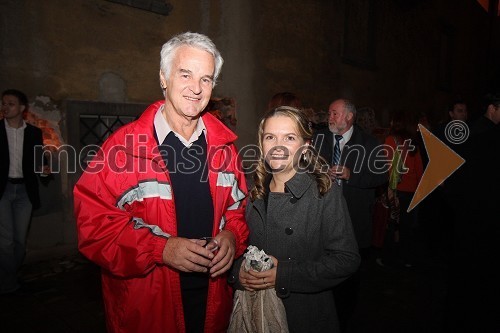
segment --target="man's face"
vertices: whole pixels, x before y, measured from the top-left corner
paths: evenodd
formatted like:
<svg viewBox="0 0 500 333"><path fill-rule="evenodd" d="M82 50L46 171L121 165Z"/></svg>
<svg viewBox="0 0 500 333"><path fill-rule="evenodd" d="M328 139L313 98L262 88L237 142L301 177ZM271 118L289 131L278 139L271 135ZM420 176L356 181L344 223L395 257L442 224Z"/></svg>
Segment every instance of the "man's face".
<svg viewBox="0 0 500 333"><path fill-rule="evenodd" d="M329 105L329 117L328 119L330 131L335 134L343 134L348 131L351 125L350 121L354 115L345 111L344 104L343 100L338 100Z"/></svg>
<svg viewBox="0 0 500 333"><path fill-rule="evenodd" d="M453 106L453 110L449 112L449 113L451 120L454 120L467 121L468 114L467 113L467 107L465 104L461 103L458 103Z"/></svg>
<svg viewBox="0 0 500 333"><path fill-rule="evenodd" d="M500 105L496 106L494 105L489 106L492 107L491 118L491 119L494 123L498 125L500 122Z"/></svg>
<svg viewBox="0 0 500 333"><path fill-rule="evenodd" d="M9 119L22 118L22 112L24 111L25 107L25 106L20 104L18 99L16 96L10 95L5 95L2 99L2 108L1 108L3 115L5 119Z"/></svg>
<svg viewBox="0 0 500 333"><path fill-rule="evenodd" d="M213 79L215 64L213 56L206 51L196 48L188 46L181 46L177 50L173 60L169 78L166 78L160 73L162 83L166 88L166 99L165 106L168 110L172 110L182 117L191 119L196 117L204 110L210 99L213 86Z"/></svg>

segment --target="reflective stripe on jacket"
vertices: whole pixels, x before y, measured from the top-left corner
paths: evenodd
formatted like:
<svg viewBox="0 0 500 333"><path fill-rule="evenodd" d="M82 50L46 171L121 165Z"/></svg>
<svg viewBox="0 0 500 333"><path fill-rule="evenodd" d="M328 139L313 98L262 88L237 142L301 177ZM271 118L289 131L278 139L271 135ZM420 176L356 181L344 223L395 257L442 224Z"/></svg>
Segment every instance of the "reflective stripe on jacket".
<svg viewBox="0 0 500 333"><path fill-rule="evenodd" d="M102 268L102 284L108 332L185 332L179 275L177 271L163 264L162 255L168 236L177 234L176 214L174 202L175 196L170 185L170 179L156 142L153 123L154 116L164 102L160 101L151 105L138 120L124 126L111 135L86 169L74 188L75 215L77 220L78 241L79 251ZM248 229L244 218L246 186L239 159L234 143L236 136L208 112L201 116L207 129L207 158L209 170L208 176L214 209L214 236L222 229L231 231L236 237L236 256L242 255L246 247ZM214 279L210 279L205 325L205 332L222 332L226 330L232 307L232 291L226 281L226 273ZM196 210L196 202L191 202L192 207Z"/></svg>

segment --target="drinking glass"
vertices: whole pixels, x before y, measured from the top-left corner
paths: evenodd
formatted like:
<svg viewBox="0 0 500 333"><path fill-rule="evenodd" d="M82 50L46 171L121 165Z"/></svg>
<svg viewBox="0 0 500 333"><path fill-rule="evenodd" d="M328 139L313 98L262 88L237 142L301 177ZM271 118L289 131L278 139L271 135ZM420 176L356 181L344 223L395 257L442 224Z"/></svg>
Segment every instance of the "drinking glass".
<svg viewBox="0 0 500 333"><path fill-rule="evenodd" d="M215 252L219 247L218 243L216 239L212 237L202 237L199 239L205 241L205 243L201 245L203 246L207 249L212 252Z"/></svg>

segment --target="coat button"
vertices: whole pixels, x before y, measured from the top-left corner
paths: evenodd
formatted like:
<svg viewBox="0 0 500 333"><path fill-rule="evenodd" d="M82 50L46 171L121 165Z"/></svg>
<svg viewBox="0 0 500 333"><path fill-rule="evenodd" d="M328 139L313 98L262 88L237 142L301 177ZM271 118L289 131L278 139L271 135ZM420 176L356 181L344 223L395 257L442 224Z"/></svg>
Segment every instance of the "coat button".
<svg viewBox="0 0 500 333"><path fill-rule="evenodd" d="M229 275L227 280L229 284L234 284L236 281L236 276L232 274L230 275Z"/></svg>
<svg viewBox="0 0 500 333"><path fill-rule="evenodd" d="M297 198L296 198L292 196L290 199L290 203L294 204L298 201Z"/></svg>
<svg viewBox="0 0 500 333"><path fill-rule="evenodd" d="M288 235L292 235L293 233L293 229L289 227L285 228L285 233Z"/></svg>
<svg viewBox="0 0 500 333"><path fill-rule="evenodd" d="M279 288L277 291L278 296L282 296L283 297L287 295L288 293L288 289L283 287L284 288Z"/></svg>

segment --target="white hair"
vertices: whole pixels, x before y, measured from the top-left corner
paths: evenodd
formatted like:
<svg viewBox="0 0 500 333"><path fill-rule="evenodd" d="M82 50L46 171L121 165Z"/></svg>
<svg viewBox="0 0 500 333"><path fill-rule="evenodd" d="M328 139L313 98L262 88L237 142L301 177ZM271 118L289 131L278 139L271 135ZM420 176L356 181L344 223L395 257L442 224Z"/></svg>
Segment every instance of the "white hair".
<svg viewBox="0 0 500 333"><path fill-rule="evenodd" d="M160 54L161 55L160 68L165 78L169 77L172 66L172 62L178 48L184 45L186 45L200 49L209 52L214 58L215 66L214 75L212 83L214 87L220 73L223 62L223 58L210 38L202 34L189 32L184 32L173 37L163 45Z"/></svg>

